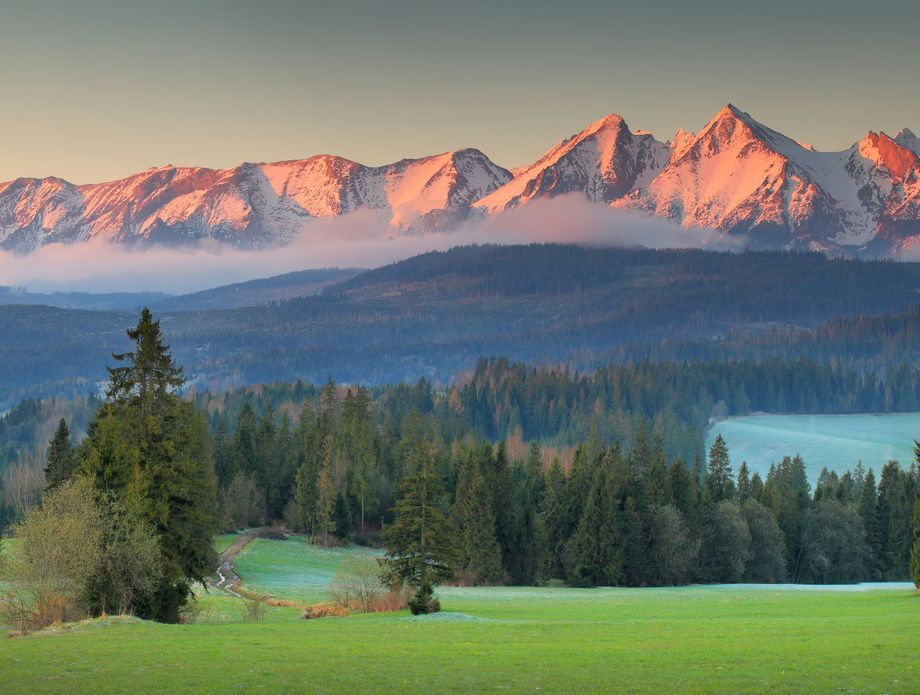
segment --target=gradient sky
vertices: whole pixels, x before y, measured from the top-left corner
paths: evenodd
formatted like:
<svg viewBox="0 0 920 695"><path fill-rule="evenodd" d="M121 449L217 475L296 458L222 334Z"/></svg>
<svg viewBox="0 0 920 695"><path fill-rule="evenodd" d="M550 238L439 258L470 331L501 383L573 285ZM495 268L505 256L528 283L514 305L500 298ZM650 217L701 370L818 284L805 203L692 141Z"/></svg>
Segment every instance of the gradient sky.
<svg viewBox="0 0 920 695"><path fill-rule="evenodd" d="M621 114L631 126L668 140L679 126L696 131L726 102L733 102L766 124L821 149L843 149L872 129L892 133L907 125L920 133L919 47L920 3L896 0L819 2L776 0L769 2L590 2L586 0L421 2L398 0L313 2L220 0L0 1L1 181L20 176L58 175L79 183L117 178L157 164L231 166L243 161L269 161L332 152L372 165L474 145L505 167L530 162L560 139L610 111Z"/></svg>

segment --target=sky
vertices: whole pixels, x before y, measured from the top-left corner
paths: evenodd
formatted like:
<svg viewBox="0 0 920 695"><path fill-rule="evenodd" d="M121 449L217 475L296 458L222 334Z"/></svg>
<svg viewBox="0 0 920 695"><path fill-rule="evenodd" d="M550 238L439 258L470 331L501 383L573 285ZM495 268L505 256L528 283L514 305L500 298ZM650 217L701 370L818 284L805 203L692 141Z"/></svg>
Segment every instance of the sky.
<svg viewBox="0 0 920 695"><path fill-rule="evenodd" d="M920 133L920 54L916 40L920 3L897 0L819 2L779 0L768 2L632 2L477 0L450 2L398 0L316 2L284 0L0 0L0 182L20 176L59 176L77 183L111 180L163 164L229 167L244 161L269 161L332 153L374 165L473 145L507 168L533 161L549 147L608 112L622 114L631 128L648 130L664 141L680 127L697 131L724 103L731 102L777 130L822 149L844 149L872 129L893 133L906 126Z"/></svg>

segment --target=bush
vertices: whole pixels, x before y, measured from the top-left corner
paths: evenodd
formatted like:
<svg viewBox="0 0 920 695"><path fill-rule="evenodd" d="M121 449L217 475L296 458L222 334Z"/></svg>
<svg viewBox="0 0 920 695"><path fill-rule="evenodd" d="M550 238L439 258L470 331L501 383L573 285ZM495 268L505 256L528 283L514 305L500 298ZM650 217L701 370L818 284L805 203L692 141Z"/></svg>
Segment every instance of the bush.
<svg viewBox="0 0 920 695"><path fill-rule="evenodd" d="M9 622L19 625L21 630L41 628L51 624L80 618L111 609L127 614L143 602L152 600L161 568L160 550L153 529L134 514L130 513L110 498L97 494L88 479L76 478L47 493L40 508L31 508L22 524L14 529L15 543L7 574L10 586L0 599L0 610Z"/></svg>
<svg viewBox="0 0 920 695"><path fill-rule="evenodd" d="M247 622L263 622L265 615L265 605L262 601L255 600L246 601L243 613L243 619Z"/></svg>
<svg viewBox="0 0 920 695"><path fill-rule="evenodd" d="M438 599L434 597L432 585L427 582L423 582L416 590L408 602L408 607L413 615L427 614L439 612L441 609Z"/></svg>
<svg viewBox="0 0 920 695"><path fill-rule="evenodd" d="M180 610L180 623L185 624L195 624L208 622L210 618L210 606L206 607L197 600L192 600L184 605Z"/></svg>
<svg viewBox="0 0 920 695"><path fill-rule="evenodd" d="M375 612L375 608L381 601L381 597L388 592L380 577L380 566L376 559L370 556L349 556L341 563L331 584L330 590L333 601L343 608L363 612Z"/></svg>

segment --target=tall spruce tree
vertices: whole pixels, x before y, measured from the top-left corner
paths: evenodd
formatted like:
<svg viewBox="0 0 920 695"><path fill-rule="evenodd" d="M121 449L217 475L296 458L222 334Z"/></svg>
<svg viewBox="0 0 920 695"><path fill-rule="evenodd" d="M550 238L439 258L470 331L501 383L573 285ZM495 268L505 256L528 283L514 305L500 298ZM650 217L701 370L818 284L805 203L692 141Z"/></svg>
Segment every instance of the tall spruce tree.
<svg viewBox="0 0 920 695"><path fill-rule="evenodd" d="M463 570L474 584L496 584L502 581L504 573L501 550L497 537L495 516L491 491L486 476L485 464L481 456L474 459L471 454L467 459L460 474L458 485L455 515L459 532L459 560Z"/></svg>
<svg viewBox="0 0 920 695"><path fill-rule="evenodd" d="M44 470L46 481L45 492L50 491L73 476L76 468L76 459L69 429L64 418L61 418L57 429L49 442L46 459L47 465Z"/></svg>
<svg viewBox="0 0 920 695"><path fill-rule="evenodd" d="M733 496L734 488L728 448L723 437L719 433L710 449L705 484L706 501L710 504L716 504Z"/></svg>
<svg viewBox="0 0 920 695"><path fill-rule="evenodd" d="M80 450L80 469L94 480L96 487L115 496L155 529L159 542L162 570L153 599L137 608L140 615L167 622L177 622L180 609L190 595L193 582L204 582L217 563L211 540L217 524L216 486L209 439L204 419L191 403L179 397L177 392L184 383L181 369L174 362L161 334L160 326L145 307L136 326L126 333L135 346L135 351L112 355L120 366L109 369L108 402L99 409Z"/></svg>
<svg viewBox="0 0 920 695"><path fill-rule="evenodd" d="M441 480L435 470L434 458L429 444L422 442L416 448L407 467L415 472L404 479L401 486L402 494L395 507L395 521L384 529L383 535L387 551L382 563L384 577L391 584L407 584L416 590L409 606L414 613L433 612L441 608L433 596L433 588L439 583L454 578L456 555L453 527L442 509L444 493Z"/></svg>
<svg viewBox="0 0 920 695"><path fill-rule="evenodd" d="M918 489L915 499L912 526L912 544L909 569L911 579L917 588L920 589L920 489Z"/></svg>

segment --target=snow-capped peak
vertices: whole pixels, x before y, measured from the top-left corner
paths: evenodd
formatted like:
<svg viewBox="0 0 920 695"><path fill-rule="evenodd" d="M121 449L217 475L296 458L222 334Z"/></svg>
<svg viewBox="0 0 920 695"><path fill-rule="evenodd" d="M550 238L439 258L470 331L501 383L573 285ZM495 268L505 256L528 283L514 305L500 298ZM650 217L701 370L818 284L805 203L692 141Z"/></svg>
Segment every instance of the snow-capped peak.
<svg viewBox="0 0 920 695"><path fill-rule="evenodd" d="M632 133L623 118L616 114L608 114L572 136L561 141L531 165L514 170L514 178L496 191L477 202L476 206L490 214L525 203L530 200L577 192L582 193L590 200L608 202L627 195L630 191L643 188L666 163L670 154L667 145L657 141L648 133Z"/></svg>
<svg viewBox="0 0 920 695"><path fill-rule="evenodd" d="M898 132L894 138L895 141L902 146L908 148L916 154L920 155L920 140L909 128L904 128Z"/></svg>

